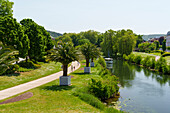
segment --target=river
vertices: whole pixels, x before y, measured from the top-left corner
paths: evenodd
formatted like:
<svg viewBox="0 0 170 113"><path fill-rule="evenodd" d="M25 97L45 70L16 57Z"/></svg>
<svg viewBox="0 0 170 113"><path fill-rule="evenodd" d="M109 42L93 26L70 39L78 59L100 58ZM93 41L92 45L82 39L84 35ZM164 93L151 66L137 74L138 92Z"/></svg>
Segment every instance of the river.
<svg viewBox="0 0 170 113"><path fill-rule="evenodd" d="M131 64L127 62L125 62L121 60L114 60L113 62L113 66L112 73L118 77L119 77L120 84L121 86L119 92L120 90L120 97L117 101L117 103L121 110L132 113L170 113L170 76L157 74L145 68L142 68L136 65ZM109 100L111 105L115 99L113 100Z"/></svg>

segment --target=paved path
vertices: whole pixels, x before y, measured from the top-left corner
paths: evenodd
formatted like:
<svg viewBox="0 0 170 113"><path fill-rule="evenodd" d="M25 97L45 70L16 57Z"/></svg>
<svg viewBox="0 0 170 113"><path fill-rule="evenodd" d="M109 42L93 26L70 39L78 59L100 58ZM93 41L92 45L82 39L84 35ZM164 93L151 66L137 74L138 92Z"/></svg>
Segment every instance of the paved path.
<svg viewBox="0 0 170 113"><path fill-rule="evenodd" d="M42 85L55 80L59 78L59 77L63 75L63 71L59 71L61 72L55 73L53 74L45 77L39 78L41 79L34 80L30 82L29 82L16 86L3 90L0 91L0 100L13 96L26 91ZM75 66L75 70L79 68L80 66L81 65L77 62L72 62L72 65ZM71 67L68 68L68 73L69 73L73 72L71 71Z"/></svg>

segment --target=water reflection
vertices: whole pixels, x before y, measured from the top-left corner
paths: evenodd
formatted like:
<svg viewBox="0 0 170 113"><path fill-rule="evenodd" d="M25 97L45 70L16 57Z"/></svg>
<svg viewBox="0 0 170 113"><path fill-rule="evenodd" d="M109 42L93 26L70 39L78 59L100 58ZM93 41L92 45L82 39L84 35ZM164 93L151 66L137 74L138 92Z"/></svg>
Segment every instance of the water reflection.
<svg viewBox="0 0 170 113"><path fill-rule="evenodd" d="M132 66L131 66L126 62L124 62L120 60L114 60L113 65L112 73L118 77L119 77L119 80L122 87L131 87L132 86L131 81L132 80L134 80L135 76L135 71Z"/></svg>
<svg viewBox="0 0 170 113"><path fill-rule="evenodd" d="M113 66L112 73L118 77L119 77L119 80L122 87L131 87L132 85L131 81L135 79L136 73L141 73L143 72L145 76L145 77L150 78L148 77L152 77L152 79L155 79L161 86L167 83L169 83L170 86L170 76L166 75L161 75L146 68L142 68L139 66L132 64L129 63L125 61L119 60L114 60L113 62Z"/></svg>
<svg viewBox="0 0 170 113"><path fill-rule="evenodd" d="M153 72L149 70L146 68L142 68L133 64L128 63L121 60L114 60L113 65L112 73L119 77L120 85L123 87L121 88L120 89L120 94L121 98L119 98L120 106L121 106L121 110L124 110L128 112L135 112L137 113L142 112L146 113L150 112L165 113L170 113L170 109L169 105L170 99L170 76L165 75L161 75L155 72Z"/></svg>

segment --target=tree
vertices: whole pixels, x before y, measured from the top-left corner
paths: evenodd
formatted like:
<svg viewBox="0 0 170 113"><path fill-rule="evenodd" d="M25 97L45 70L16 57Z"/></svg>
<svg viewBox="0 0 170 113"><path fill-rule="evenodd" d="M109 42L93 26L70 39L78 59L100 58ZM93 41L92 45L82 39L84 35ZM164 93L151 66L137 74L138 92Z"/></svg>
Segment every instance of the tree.
<svg viewBox="0 0 170 113"><path fill-rule="evenodd" d="M0 75L1 75L6 72L6 71L9 67L9 65L10 65L16 61L18 60L15 58L15 55L18 55L19 52L15 50L8 47L5 47L1 45L0 48Z"/></svg>
<svg viewBox="0 0 170 113"><path fill-rule="evenodd" d="M156 50L159 50L159 41L155 40L157 41L154 41L154 42L156 45Z"/></svg>
<svg viewBox="0 0 170 113"><path fill-rule="evenodd" d="M132 30L126 30L128 31L122 30L117 32L120 32L121 36L119 39L118 43L118 47L119 55L120 53L122 57L123 55L124 54L129 55L132 51L135 46L136 42L136 38L137 38L133 32Z"/></svg>
<svg viewBox="0 0 170 113"><path fill-rule="evenodd" d="M104 56L111 57L109 56L113 56L114 53L116 55L118 51L117 46L118 43L117 42L118 40L116 36L114 35L116 35L116 31L114 31L110 29L111 30L106 31L103 35L103 38L104 36L102 43L101 41L101 46Z"/></svg>
<svg viewBox="0 0 170 113"><path fill-rule="evenodd" d="M137 36L136 44L136 48L138 48L138 45L144 41L142 37L144 35L136 35L135 33L135 36Z"/></svg>
<svg viewBox="0 0 170 113"><path fill-rule="evenodd" d="M12 12L13 12L12 8L14 3L9 1L10 0L0 0L0 17L7 16L11 16L12 17L13 16Z"/></svg>
<svg viewBox="0 0 170 113"><path fill-rule="evenodd" d="M12 46L15 48L13 49L19 50L19 57L25 58L28 54L29 45L29 41L28 36L24 34L24 28L17 22L15 18L7 16L3 17L0 17L0 40L4 45L5 46Z"/></svg>
<svg viewBox="0 0 170 113"><path fill-rule="evenodd" d="M98 48L94 45L93 44L92 53L92 61L93 63L93 59L99 57L101 54L100 49Z"/></svg>
<svg viewBox="0 0 170 113"><path fill-rule="evenodd" d="M82 53L85 57L86 61L86 67L89 67L89 62L90 58L92 58L94 54L93 53L93 48L96 46L90 43L84 43L86 44L82 45L80 49Z"/></svg>
<svg viewBox="0 0 170 113"><path fill-rule="evenodd" d="M45 28L41 26L36 23L31 19L24 19L19 23L21 23L25 30L24 30L28 37L30 41L30 49L28 51L28 55L31 60L33 60L37 61L37 60L42 58L46 53L46 51L51 49L54 46L51 38L49 33L44 29Z"/></svg>
<svg viewBox="0 0 170 113"><path fill-rule="evenodd" d="M78 61L78 55L79 57L78 50L75 49L73 45L73 43L69 42L62 42L62 41L58 44L59 45L55 47L57 48L49 51L50 54L48 56L51 61L60 62L63 64L63 76L67 76L67 72L68 64L72 62L73 61Z"/></svg>
<svg viewBox="0 0 170 113"><path fill-rule="evenodd" d="M96 31L90 30L89 31L83 32L83 37L89 40L92 44L96 44L98 39L98 33Z"/></svg>
<svg viewBox="0 0 170 113"><path fill-rule="evenodd" d="M87 39L81 39L78 41L78 45L82 45L86 43L90 43L91 42Z"/></svg>
<svg viewBox="0 0 170 113"><path fill-rule="evenodd" d="M165 51L166 49L166 40L164 40L162 44L162 50Z"/></svg>

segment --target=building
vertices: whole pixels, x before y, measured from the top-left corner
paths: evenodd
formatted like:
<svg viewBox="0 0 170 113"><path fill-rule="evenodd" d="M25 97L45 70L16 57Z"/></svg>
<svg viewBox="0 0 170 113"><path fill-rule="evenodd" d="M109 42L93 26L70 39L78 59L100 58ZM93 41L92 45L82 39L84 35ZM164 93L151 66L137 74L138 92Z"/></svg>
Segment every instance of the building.
<svg viewBox="0 0 170 113"><path fill-rule="evenodd" d="M168 47L169 46L170 48L170 30L167 34L166 41L166 46Z"/></svg>

